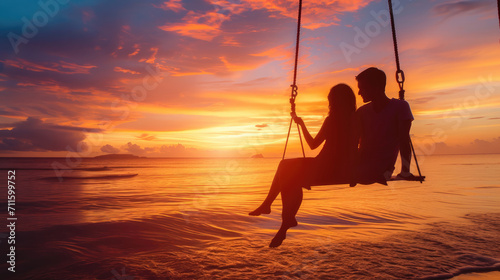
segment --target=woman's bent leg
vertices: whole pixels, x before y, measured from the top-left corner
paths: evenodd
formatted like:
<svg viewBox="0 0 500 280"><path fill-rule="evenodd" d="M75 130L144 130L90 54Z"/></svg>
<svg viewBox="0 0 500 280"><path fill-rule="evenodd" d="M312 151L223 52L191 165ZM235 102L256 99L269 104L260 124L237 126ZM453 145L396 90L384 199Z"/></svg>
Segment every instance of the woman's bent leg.
<svg viewBox="0 0 500 280"><path fill-rule="evenodd" d="M283 189L281 193L283 207L282 212L282 224L290 226L288 227L293 227L297 225L297 221L296 221L295 217L302 202L303 198L303 191L301 185L291 185Z"/></svg>
<svg viewBox="0 0 500 280"><path fill-rule="evenodd" d="M272 240L269 246L272 247L277 247L281 245L284 239L286 239L286 233L289 228L297 226L297 222L295 217L302 202L303 198L303 191L301 186L296 184L292 184L283 189L281 193L282 201L283 205L282 216L282 223L280 228L275 236Z"/></svg>
<svg viewBox="0 0 500 280"><path fill-rule="evenodd" d="M287 184L287 182L292 181L293 177L300 171L303 159L299 158L297 159L290 159L282 160L279 165L274 177L273 181L267 196L262 204L258 208L253 211L248 214L256 217L262 214L267 214L271 213L271 206L274 201L280 192L283 185Z"/></svg>

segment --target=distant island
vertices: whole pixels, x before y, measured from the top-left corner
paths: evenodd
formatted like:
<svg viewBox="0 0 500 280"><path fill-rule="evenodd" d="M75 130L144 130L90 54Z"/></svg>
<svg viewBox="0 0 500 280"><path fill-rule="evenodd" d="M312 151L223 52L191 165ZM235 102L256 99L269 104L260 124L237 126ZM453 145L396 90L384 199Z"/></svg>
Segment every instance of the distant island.
<svg viewBox="0 0 500 280"><path fill-rule="evenodd" d="M134 159L141 158L141 157L131 154L104 154L106 155L101 155L93 157L96 159Z"/></svg>
<svg viewBox="0 0 500 280"><path fill-rule="evenodd" d="M252 156L250 157L252 158L263 158L265 157L261 154L256 154Z"/></svg>

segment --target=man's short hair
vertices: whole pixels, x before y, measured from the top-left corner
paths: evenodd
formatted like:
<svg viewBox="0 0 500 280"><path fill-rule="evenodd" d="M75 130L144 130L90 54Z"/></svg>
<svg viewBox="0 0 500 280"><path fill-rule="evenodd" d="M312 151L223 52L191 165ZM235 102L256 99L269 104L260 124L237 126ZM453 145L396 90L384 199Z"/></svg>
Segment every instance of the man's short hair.
<svg viewBox="0 0 500 280"><path fill-rule="evenodd" d="M369 83L372 86L379 89L385 90L386 82L386 77L385 73L381 70L375 67L371 67L367 69L366 69L356 76L356 80L359 82L360 81Z"/></svg>

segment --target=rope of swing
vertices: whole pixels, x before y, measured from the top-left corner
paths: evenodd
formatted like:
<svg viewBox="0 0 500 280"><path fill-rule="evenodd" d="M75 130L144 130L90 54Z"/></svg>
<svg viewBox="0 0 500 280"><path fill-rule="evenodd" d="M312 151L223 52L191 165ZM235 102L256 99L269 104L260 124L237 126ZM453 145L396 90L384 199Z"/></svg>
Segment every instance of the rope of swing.
<svg viewBox="0 0 500 280"><path fill-rule="evenodd" d="M399 86L399 100L405 100L405 92L404 88L405 76L403 70L401 69L399 57L398 47L397 40L395 23L393 9L392 0L388 0L390 16L393 41L395 56L397 70L396 71L396 80ZM413 154L416 166L420 177L422 177L421 172L415 152L413 144L411 138L409 139L411 150ZM420 180L421 184L424 181Z"/></svg>
<svg viewBox="0 0 500 280"><path fill-rule="evenodd" d="M498 15L499 19L499 25L500 23L500 0L497 0Z"/></svg>
<svg viewBox="0 0 500 280"><path fill-rule="evenodd" d="M302 0L299 0L298 16L297 25L296 43L295 50L294 70L293 79L293 83L291 86L291 95L290 99L291 109L291 118L290 122L284 150L282 158L284 160L286 152L289 139L292 125L295 114L295 100L298 94L298 87L296 83L297 79L298 65L299 50L300 40L301 20L302 12ZM305 154L301 134L300 128L297 123L297 126L303 157L305 157Z"/></svg>
<svg viewBox="0 0 500 280"><path fill-rule="evenodd" d="M399 99L404 101L405 97L405 92L404 88L405 76L403 70L401 69L399 56L397 40L395 24L394 17L393 9L392 0L388 0L389 4L389 8L391 23L392 34L394 47L395 57L397 69L396 74L396 80L399 86L400 91L399 92Z"/></svg>

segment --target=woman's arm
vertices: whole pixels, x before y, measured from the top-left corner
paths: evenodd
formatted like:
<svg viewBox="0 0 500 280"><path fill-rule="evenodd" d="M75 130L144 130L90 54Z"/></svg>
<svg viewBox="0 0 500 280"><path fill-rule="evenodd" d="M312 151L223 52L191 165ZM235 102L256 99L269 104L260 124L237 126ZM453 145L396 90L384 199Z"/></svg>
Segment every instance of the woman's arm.
<svg viewBox="0 0 500 280"><path fill-rule="evenodd" d="M301 126L304 136L305 139L309 146L312 150L316 149L319 146L325 141L325 126L326 120L323 124L320 130L314 139L309 132L304 122L301 117L294 116L294 121L300 126Z"/></svg>

